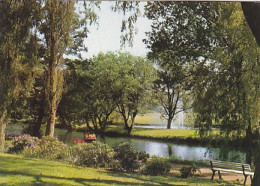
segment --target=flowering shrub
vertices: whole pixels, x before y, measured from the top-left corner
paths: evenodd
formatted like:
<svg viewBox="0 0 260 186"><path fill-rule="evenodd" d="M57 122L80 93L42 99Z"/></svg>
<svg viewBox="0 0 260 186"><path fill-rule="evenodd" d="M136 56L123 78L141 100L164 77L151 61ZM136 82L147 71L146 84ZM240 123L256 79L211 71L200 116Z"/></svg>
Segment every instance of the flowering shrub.
<svg viewBox="0 0 260 186"><path fill-rule="evenodd" d="M20 153L26 148L35 149L39 141L37 137L33 137L27 134L22 134L22 135L15 137L12 138L12 148L11 146L8 150L8 152L13 153Z"/></svg>
<svg viewBox="0 0 260 186"><path fill-rule="evenodd" d="M95 142L91 143L86 143L80 144L80 143L74 146L72 150L73 157L72 162L73 163L77 165L91 166L98 167L103 167L107 168L112 167L113 159L113 153L114 155L113 149L108 146L108 145L98 142Z"/></svg>
<svg viewBox="0 0 260 186"><path fill-rule="evenodd" d="M85 142L84 139L81 139L81 140L77 138L73 138L72 141L76 143L84 143Z"/></svg>
<svg viewBox="0 0 260 186"><path fill-rule="evenodd" d="M66 145L57 139L58 138L47 136L45 136L41 138L43 139L38 140L38 143L35 148L29 148L25 149L24 153L26 156L30 156L34 157L50 159L63 159L66 154L63 154L67 152L67 145Z"/></svg>

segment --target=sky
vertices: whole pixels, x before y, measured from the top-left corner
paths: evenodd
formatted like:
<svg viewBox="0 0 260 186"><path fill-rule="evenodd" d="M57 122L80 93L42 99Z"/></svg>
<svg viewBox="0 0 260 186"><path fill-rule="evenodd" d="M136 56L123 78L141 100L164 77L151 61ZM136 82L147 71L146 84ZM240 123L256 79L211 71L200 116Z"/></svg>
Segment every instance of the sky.
<svg viewBox="0 0 260 186"><path fill-rule="evenodd" d="M126 47L122 49L119 47L121 46L120 42L121 30L120 32L122 20L124 18L123 13L116 12L112 12L110 7L116 2L103 1L101 4L101 10L97 12L99 18L98 25L91 25L89 29L90 33L89 33L87 38L84 43L88 47L88 52L82 54L82 57L85 58L93 57L93 55L97 55L100 52L104 52L112 51L114 52L119 51L123 52L126 51L131 53L132 55L145 57L148 51L149 51L146 47L142 40L146 37L145 32L149 31L151 27L151 23L148 19L143 17L139 17L137 23L137 34L134 38L133 47ZM140 4L141 12L144 13L144 6L146 2L141 2Z"/></svg>

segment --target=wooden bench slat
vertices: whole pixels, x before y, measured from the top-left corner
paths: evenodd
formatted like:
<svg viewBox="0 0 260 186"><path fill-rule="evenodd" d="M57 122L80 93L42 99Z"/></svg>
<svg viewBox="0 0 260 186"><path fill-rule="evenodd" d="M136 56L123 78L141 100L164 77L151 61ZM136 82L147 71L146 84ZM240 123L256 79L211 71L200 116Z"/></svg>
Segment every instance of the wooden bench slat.
<svg viewBox="0 0 260 186"><path fill-rule="evenodd" d="M236 170L228 169L217 168L213 168L213 170L227 172L231 172L239 174L243 174L243 171Z"/></svg>
<svg viewBox="0 0 260 186"><path fill-rule="evenodd" d="M250 176L254 176L254 172L251 172L245 171L245 174Z"/></svg>

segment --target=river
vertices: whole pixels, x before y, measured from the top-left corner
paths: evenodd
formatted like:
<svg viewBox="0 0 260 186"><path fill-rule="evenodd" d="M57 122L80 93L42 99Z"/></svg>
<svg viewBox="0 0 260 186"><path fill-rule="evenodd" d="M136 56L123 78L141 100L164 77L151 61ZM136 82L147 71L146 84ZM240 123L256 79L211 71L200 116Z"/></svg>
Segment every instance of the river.
<svg viewBox="0 0 260 186"><path fill-rule="evenodd" d="M127 137L102 137L98 135L96 140L105 143L112 147L113 147L122 142L130 142L134 148L138 150L145 151L151 155L166 156L175 156L184 160L194 160L196 161L210 159L216 159L226 161L231 161L235 162L248 163L248 154L245 150L239 149L233 149L230 147L224 146L226 147L220 147L216 148L204 146L193 146L182 144L177 144L159 141L154 140L136 139L131 138ZM72 138L76 138L83 139L83 133L79 132L68 132L63 129L55 129L55 136L65 143L72 143Z"/></svg>
<svg viewBox="0 0 260 186"><path fill-rule="evenodd" d="M250 163L251 159L251 155L249 151L241 150L243 149L231 148L230 146L226 146L214 148L209 146L206 146L179 144L172 143L153 140L137 139L126 137L102 137L98 135L97 138L98 141L105 143L112 147L113 147L122 142L130 142L134 148L141 151L145 151L151 155L166 156L175 156L184 160L194 160L196 161L210 159L216 159L225 161L229 161L245 163ZM69 144L73 143L71 139L76 138L83 139L83 132L69 132L64 129L59 129L55 128L55 136L65 143ZM20 124L19 125L14 124L8 125L7 129L7 133L12 133L16 135L19 135L25 126Z"/></svg>

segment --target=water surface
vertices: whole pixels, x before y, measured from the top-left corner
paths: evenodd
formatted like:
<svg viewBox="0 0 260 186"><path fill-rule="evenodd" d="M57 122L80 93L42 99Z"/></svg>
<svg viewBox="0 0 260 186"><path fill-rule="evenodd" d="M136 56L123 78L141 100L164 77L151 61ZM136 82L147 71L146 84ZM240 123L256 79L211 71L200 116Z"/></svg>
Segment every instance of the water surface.
<svg viewBox="0 0 260 186"><path fill-rule="evenodd" d="M153 140L139 139L135 139L127 137L102 137L98 135L97 140L107 144L112 147L116 146L121 142L128 142L132 144L134 148L138 150L145 151L151 155L166 156L170 156L174 155L184 160L192 160L199 161L197 160L216 159L226 161L242 162L245 163L247 158L247 152L240 149L233 149L230 147L225 146L225 147L214 148L205 146L193 146L182 144L177 144ZM59 139L66 143L72 143L71 138L78 138L83 139L83 133L77 132L68 132L62 129L56 129L55 134Z"/></svg>

